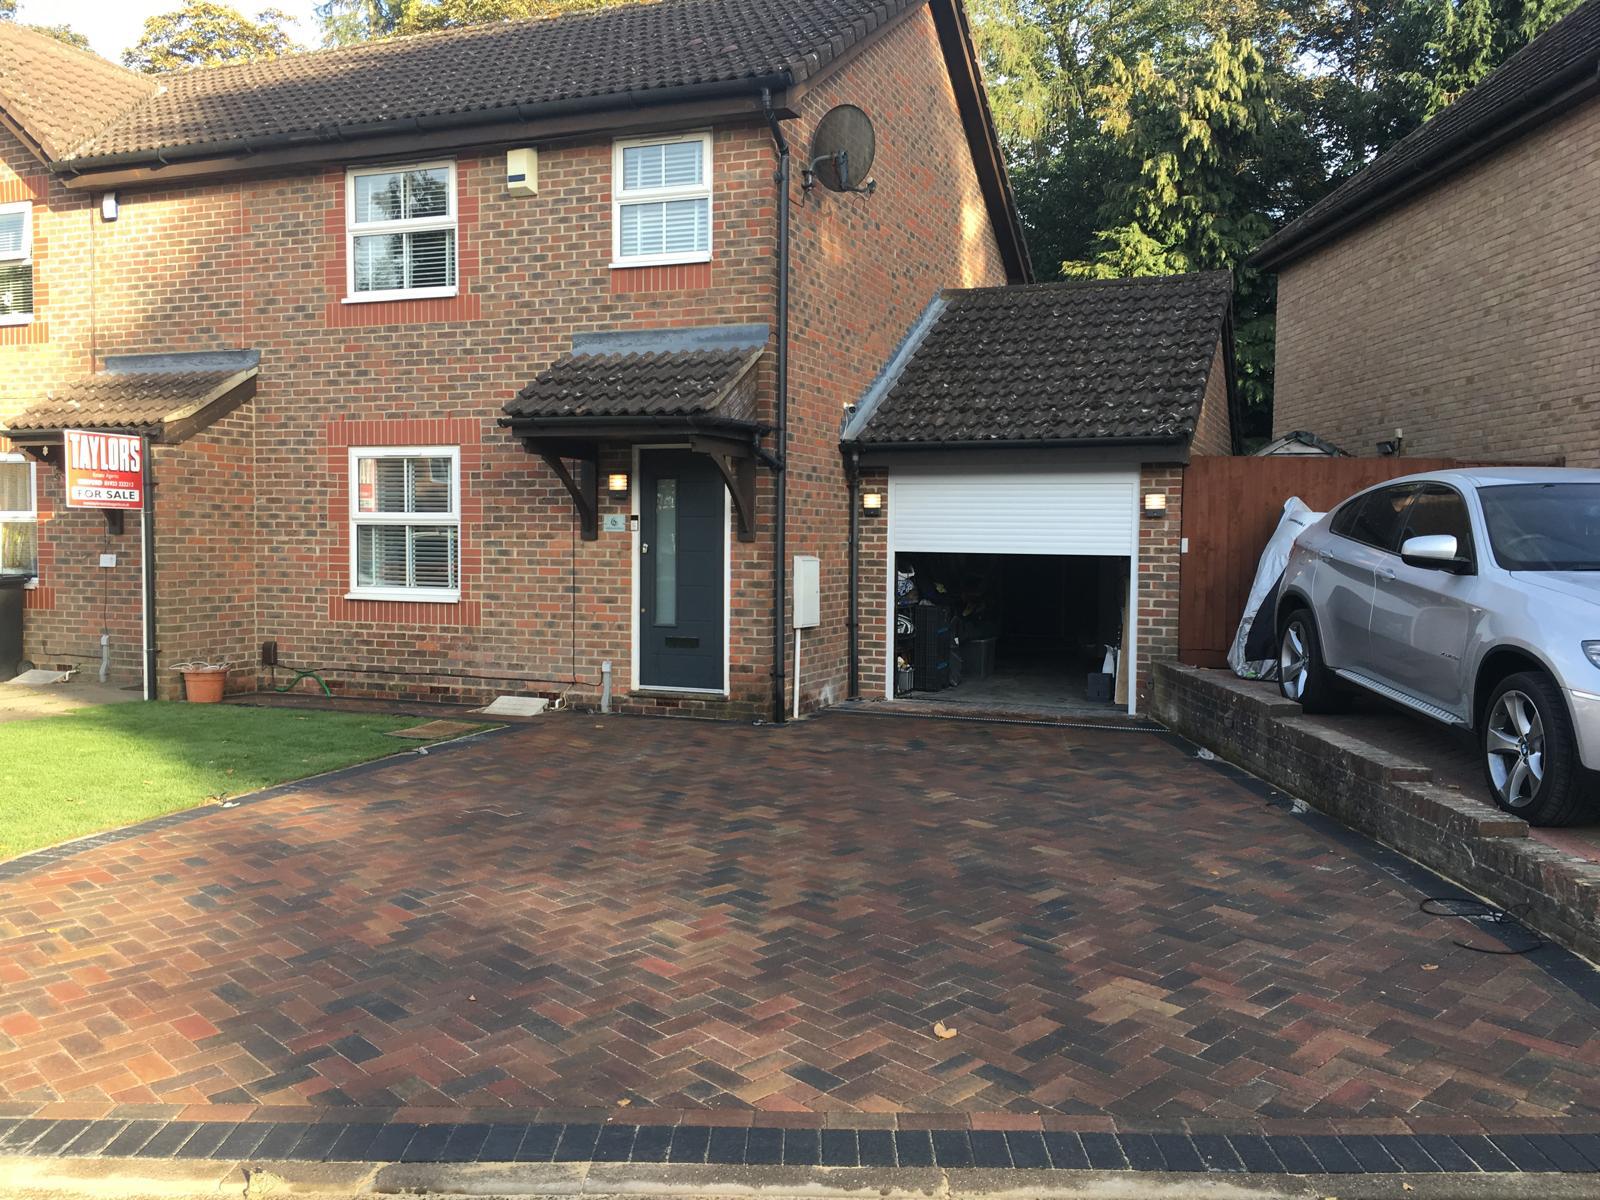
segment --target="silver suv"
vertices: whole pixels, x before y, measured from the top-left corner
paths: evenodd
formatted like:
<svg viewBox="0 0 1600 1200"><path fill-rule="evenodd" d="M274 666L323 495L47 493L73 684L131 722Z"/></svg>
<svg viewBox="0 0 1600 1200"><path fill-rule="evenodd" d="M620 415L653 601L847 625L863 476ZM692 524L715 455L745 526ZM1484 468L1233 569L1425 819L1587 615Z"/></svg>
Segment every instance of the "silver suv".
<svg viewBox="0 0 1600 1200"><path fill-rule="evenodd" d="M1586 816L1591 771L1600 770L1600 470L1510 468L1450 470L1398 479L1356 494L1300 535L1292 550L1278 594L1280 690L1310 713L1334 711L1348 700L1348 687L1362 688L1448 725L1474 730L1489 787L1498 805L1536 825L1567 825Z"/></svg>

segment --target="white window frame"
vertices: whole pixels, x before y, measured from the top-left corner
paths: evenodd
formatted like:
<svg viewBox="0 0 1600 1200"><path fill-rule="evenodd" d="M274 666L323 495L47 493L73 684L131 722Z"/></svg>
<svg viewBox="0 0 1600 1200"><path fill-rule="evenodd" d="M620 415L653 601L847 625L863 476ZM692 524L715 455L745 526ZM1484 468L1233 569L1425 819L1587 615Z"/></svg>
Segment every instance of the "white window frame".
<svg viewBox="0 0 1600 1200"><path fill-rule="evenodd" d="M616 140L613 151L612 221L613 269L644 266L676 265L710 262L714 243L713 150L711 133L707 130L667 135ZM699 198L707 200L707 245L706 250L672 254L623 256L621 246L622 238L621 215L624 205ZM632 148L681 142L698 142L701 146L703 174L702 183L677 187L628 190L624 188L624 151Z"/></svg>
<svg viewBox="0 0 1600 1200"><path fill-rule="evenodd" d="M346 178L346 217L345 250L347 273L345 303L366 303L410 299L445 298L458 296L460 280L460 242L456 164L452 159L427 162L372 165L348 168ZM456 283L449 286L357 292L355 284L356 259L355 248L357 236L391 233L423 232L445 229L454 232L454 250L456 266ZM448 210L446 216L362 222L356 222L356 179L360 176L436 169L446 169Z"/></svg>
<svg viewBox="0 0 1600 1200"><path fill-rule="evenodd" d="M433 603L454 603L460 600L461 558L460 446L413 447L351 447L348 456L349 520L349 570L350 588L345 599ZM365 525L443 525L456 527L456 588L392 587L363 587L358 583L359 528ZM364 513L359 510L359 460L391 457L449 458L451 462L451 491L453 507L449 513Z"/></svg>
<svg viewBox="0 0 1600 1200"><path fill-rule="evenodd" d="M31 504L30 508L21 510L0 510L0 525L19 523L29 523L35 526L35 552L37 557L38 509L38 481L37 476L38 464L23 454L8 452L0 452L0 463L24 463L29 467L28 480L28 491ZM35 570L25 587L37 587L37 558L36 556Z"/></svg>
<svg viewBox="0 0 1600 1200"><path fill-rule="evenodd" d="M32 249L33 223L33 201L0 204L0 215L18 212L25 214L23 225L23 242L20 254L0 256L0 263L19 263L33 267ZM28 325L34 321L34 312L23 314L0 315L0 326ZM32 286L35 308L37 301L37 278L35 273Z"/></svg>

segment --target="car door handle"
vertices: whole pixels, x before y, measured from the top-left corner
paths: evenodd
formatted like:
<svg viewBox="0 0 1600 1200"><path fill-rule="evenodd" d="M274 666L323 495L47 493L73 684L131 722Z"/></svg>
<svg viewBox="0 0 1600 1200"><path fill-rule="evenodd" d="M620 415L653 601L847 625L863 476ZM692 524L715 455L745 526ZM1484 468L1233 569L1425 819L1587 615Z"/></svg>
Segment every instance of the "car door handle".
<svg viewBox="0 0 1600 1200"><path fill-rule="evenodd" d="M1377 577L1385 581L1394 581L1396 578L1396 573L1394 569L1386 567L1376 569Z"/></svg>

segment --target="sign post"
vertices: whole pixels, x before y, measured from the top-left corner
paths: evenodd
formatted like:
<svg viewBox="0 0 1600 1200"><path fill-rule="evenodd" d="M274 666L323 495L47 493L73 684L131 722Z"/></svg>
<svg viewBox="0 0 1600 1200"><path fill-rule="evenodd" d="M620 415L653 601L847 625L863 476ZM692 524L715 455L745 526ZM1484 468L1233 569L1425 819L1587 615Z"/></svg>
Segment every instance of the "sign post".
<svg viewBox="0 0 1600 1200"><path fill-rule="evenodd" d="M135 510L141 513L141 588L143 688L144 700L154 700L156 695L155 588L153 509L153 485L148 438L138 435L67 429L64 433L66 507L108 510Z"/></svg>

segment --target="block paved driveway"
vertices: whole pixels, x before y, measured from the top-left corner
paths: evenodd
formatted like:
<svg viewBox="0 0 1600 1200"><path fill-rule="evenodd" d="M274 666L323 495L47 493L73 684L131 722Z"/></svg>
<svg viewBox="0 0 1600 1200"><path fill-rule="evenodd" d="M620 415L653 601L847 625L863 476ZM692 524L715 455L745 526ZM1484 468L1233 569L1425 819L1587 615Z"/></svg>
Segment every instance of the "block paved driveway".
<svg viewBox="0 0 1600 1200"><path fill-rule="evenodd" d="M1260 792L1161 735L828 714L788 729L562 714L480 740L153 827L0 877L0 1115L47 1104L52 1114L154 1113L153 1104L257 1116L312 1104L357 1109L644 1110L975 1114L1153 1120L1408 1119L1413 1126L1595 1115L1600 1099L1595 1007L1528 956L1476 954L1455 941L1494 943L1463 922L1424 915L1417 886L1383 868L1373 852L1268 804Z"/></svg>

